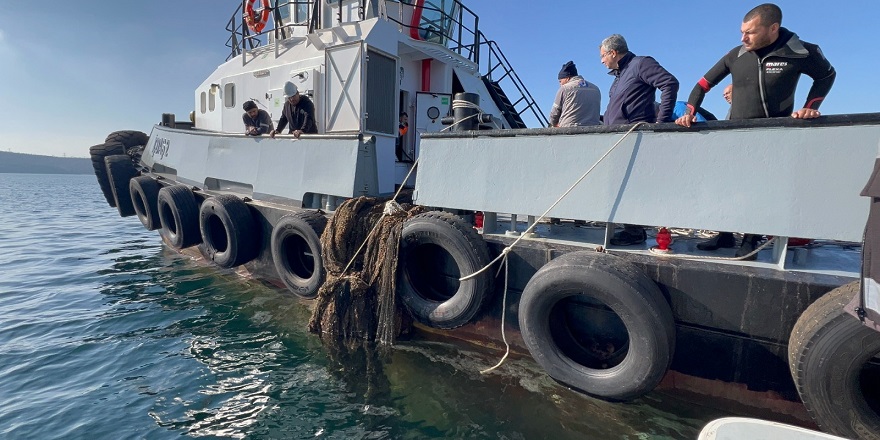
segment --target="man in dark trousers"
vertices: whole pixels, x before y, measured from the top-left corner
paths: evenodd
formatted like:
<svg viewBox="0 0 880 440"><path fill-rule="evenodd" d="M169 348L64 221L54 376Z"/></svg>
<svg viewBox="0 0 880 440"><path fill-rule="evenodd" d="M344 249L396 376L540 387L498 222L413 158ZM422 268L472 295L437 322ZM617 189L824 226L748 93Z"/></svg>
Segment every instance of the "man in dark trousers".
<svg viewBox="0 0 880 440"><path fill-rule="evenodd" d="M817 45L801 41L798 36L785 28L781 27L782 15L781 9L775 4L766 3L756 7L746 14L741 27L742 45L731 50L703 76L693 89L688 100L690 112L676 120L677 125L689 127L695 122L692 110L701 104L706 93L721 82L729 73L732 77L732 85L736 90L736 99L732 100L729 119L736 120L759 118L790 117L800 119L810 119L820 116L818 108L832 87L836 72ZM795 90L801 73L813 78L813 83L802 109L794 111ZM712 239L697 246L704 250L714 250L720 247L735 247L735 240L732 233L723 232ZM761 236L746 233L736 255L742 257L751 254L755 249ZM754 260L757 255L752 255L747 259Z"/></svg>
<svg viewBox="0 0 880 440"><path fill-rule="evenodd" d="M243 108L246 112L242 115L246 131L245 132L246 135L256 136L264 134L268 134L272 132L273 126L270 115L264 110L259 109L254 101L249 100L244 103Z"/></svg>
<svg viewBox="0 0 880 440"><path fill-rule="evenodd" d="M274 139L276 133L281 131L290 123L288 134L292 134L298 139L302 133L311 134L318 134L315 118L315 107L311 100L306 96L300 94L296 85L288 81L284 87L284 91L287 98L282 111L282 115L279 121L277 129L272 131L270 134Z"/></svg>
<svg viewBox="0 0 880 440"><path fill-rule="evenodd" d="M609 92L609 102L603 119L604 125L627 124L640 122L657 123L674 121L673 112L679 86L678 80L651 57L634 55L629 49L625 40L620 34L614 34L604 40L600 46L600 60L615 78ZM611 245L624 246L645 243L647 235L644 227L633 225L624 225L624 230L616 233L610 241ZM659 88L661 92L661 101L657 112L654 105L656 92Z"/></svg>

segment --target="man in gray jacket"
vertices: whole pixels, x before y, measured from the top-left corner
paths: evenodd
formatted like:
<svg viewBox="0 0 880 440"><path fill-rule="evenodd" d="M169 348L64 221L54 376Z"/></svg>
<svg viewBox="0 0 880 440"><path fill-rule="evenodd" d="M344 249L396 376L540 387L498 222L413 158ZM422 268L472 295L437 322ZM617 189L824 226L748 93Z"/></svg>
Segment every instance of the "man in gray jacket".
<svg viewBox="0 0 880 440"><path fill-rule="evenodd" d="M570 61L564 64L558 76L560 87L556 95L550 115L550 126L555 127L566 127L596 125L600 123L599 119L601 95L597 86L586 81L582 76L578 75L575 64Z"/></svg>

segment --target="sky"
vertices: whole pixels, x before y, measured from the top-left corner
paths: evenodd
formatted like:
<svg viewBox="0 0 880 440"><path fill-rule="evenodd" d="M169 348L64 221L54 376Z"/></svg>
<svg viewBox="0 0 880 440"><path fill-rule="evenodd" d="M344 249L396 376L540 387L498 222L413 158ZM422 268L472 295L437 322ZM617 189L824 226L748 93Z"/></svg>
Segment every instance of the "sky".
<svg viewBox="0 0 880 440"><path fill-rule="evenodd" d="M87 158L89 146L101 143L112 130L134 129L148 132L164 113L174 113L183 121L194 107L193 90L228 56L226 24L237 6L237 0L164 0L136 1L80 0L76 1L46 0L0 10L0 151ZM622 34L635 55L650 55L680 80L679 100L685 100L696 81L729 50L739 45L741 17L759 3L738 1L668 2L637 0L619 2L495 0L464 0L464 4L480 16L480 29L500 47L546 115L558 88L557 73L565 61L574 60L582 77L597 84L603 94L603 110L612 78L600 63L598 45L612 33ZM784 26L799 35L802 40L818 44L837 71L837 81L821 109L824 114L880 112L880 2L863 0L832 1L780 0ZM727 114L720 86L708 94L703 106L717 115ZM811 80L804 76L798 89L798 106L802 105Z"/></svg>

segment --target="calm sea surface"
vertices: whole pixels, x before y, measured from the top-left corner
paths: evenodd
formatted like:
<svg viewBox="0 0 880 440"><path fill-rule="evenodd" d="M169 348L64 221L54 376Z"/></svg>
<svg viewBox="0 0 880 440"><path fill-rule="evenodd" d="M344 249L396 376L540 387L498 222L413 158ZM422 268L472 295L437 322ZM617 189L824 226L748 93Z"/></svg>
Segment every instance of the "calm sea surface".
<svg viewBox="0 0 880 440"><path fill-rule="evenodd" d="M727 414L657 393L630 404L611 404L578 395L550 381L530 359L515 359L487 377L477 371L495 364L499 354L470 346L421 341L401 342L392 355L368 368L355 362L339 363L305 328L310 311L281 290L212 269L164 249L157 233L144 230L136 217L122 219L104 202L94 176L0 174L0 421L0 439L163 439L184 436L208 438L330 438L378 439L391 438L584 439L694 439L704 422Z"/></svg>

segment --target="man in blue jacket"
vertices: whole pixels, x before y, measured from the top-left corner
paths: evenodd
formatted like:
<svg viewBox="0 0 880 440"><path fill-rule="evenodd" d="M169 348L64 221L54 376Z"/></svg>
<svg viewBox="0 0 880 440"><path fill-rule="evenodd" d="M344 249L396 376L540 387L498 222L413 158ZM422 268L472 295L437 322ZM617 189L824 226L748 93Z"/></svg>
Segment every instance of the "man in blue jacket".
<svg viewBox="0 0 880 440"><path fill-rule="evenodd" d="M611 70L609 74L615 77L609 92L609 102L603 119L604 125L627 124L641 122L674 122L673 113L679 86L678 80L651 57L637 56L630 52L623 36L615 34L605 39L600 46L600 61ZM624 230L615 234L611 241L611 245L624 246L645 243L646 233L643 227L632 225L624 225ZM662 92L659 111L655 110L655 96L658 89Z"/></svg>

